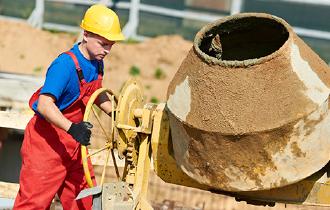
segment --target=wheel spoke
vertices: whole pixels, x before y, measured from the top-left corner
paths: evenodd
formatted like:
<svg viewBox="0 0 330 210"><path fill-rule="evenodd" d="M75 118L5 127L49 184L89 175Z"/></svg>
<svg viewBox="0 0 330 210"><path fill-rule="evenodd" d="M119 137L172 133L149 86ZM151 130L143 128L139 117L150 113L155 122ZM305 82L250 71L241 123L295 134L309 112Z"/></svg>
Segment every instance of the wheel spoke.
<svg viewBox="0 0 330 210"><path fill-rule="evenodd" d="M122 177L122 181L126 181L126 177L128 173L128 169L129 165L127 159L125 159L125 163Z"/></svg>
<svg viewBox="0 0 330 210"><path fill-rule="evenodd" d="M111 102L112 108L111 112L112 116L111 123L111 135L113 141L114 139L114 128L115 120L114 118L115 114L114 116L115 108L115 95L112 95L111 98ZM115 157L113 149L111 150L111 154L113 161L114 164L116 175L119 182L121 180L118 168Z"/></svg>
<svg viewBox="0 0 330 210"><path fill-rule="evenodd" d="M98 122L105 136L106 136L107 142L112 142L112 138L111 140L110 138L102 125L101 120L99 116L96 112L95 108L92 106L92 111Z"/></svg>
<svg viewBox="0 0 330 210"><path fill-rule="evenodd" d="M111 117L112 115L111 120L111 128L112 140L114 140L114 127L115 121L114 121L115 119L114 118L115 114L114 116L115 108L115 97L113 94L111 97L111 107L112 105L111 113Z"/></svg>
<svg viewBox="0 0 330 210"><path fill-rule="evenodd" d="M118 180L119 182L121 178L120 177L119 171L118 168L115 157L113 149L111 149L111 153L114 165L116 174Z"/></svg>
<svg viewBox="0 0 330 210"><path fill-rule="evenodd" d="M101 152L112 147L112 144L106 144L106 146L95 151L94 152L87 155L86 158L90 158L89 157Z"/></svg>
<svg viewBox="0 0 330 210"><path fill-rule="evenodd" d="M106 161L103 167L103 169L100 183L101 187L103 184L105 175L106 167L108 163L109 158L110 150L112 151L112 149L108 149L106 156Z"/></svg>

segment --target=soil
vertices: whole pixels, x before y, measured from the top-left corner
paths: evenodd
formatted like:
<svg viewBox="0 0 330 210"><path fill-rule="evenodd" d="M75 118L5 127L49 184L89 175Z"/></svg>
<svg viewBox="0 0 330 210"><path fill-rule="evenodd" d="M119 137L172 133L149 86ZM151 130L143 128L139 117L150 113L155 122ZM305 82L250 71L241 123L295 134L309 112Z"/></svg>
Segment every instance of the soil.
<svg viewBox="0 0 330 210"><path fill-rule="evenodd" d="M168 84L192 45L191 41L185 41L182 37L174 35L175 36L163 36L148 40L144 42L132 44L124 43L117 43L112 49L109 56L105 58L105 70L104 87L109 88L118 93L123 84L130 76L130 70L134 65L141 71L137 76L145 87L146 102L150 102L151 98L155 101L165 101L166 92ZM71 48L76 41L77 35L58 33L53 33L36 29L25 23L4 20L0 20L0 32L1 36L0 43L0 71L16 73L31 74L44 76L50 63L61 53ZM155 76L157 69L160 80Z"/></svg>

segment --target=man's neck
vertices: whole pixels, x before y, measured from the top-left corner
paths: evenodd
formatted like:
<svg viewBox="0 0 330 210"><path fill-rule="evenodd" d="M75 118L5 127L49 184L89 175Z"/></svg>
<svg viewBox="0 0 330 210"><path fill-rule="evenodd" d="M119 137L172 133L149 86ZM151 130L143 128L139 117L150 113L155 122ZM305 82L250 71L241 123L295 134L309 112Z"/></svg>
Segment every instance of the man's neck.
<svg viewBox="0 0 330 210"><path fill-rule="evenodd" d="M82 44L81 42L78 46L78 48L82 54L87 60L91 60L90 56L86 48L86 44L82 42Z"/></svg>

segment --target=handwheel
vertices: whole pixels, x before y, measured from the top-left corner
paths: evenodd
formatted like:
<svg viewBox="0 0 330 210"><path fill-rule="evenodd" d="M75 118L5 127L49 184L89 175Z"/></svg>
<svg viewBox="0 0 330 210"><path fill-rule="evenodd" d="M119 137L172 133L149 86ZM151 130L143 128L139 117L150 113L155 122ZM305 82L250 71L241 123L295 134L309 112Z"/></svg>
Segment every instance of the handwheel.
<svg viewBox="0 0 330 210"><path fill-rule="evenodd" d="M103 168L101 180L98 185L102 186L104 182L105 171L110 154L112 155L114 166L116 170L116 174L119 182L114 183L125 183L127 194L124 199L119 195L118 200L123 199L123 203L127 202L134 205L134 209L152 209L146 200L151 155L150 144L152 112L153 108L144 104L144 97L142 85L137 79L131 78L123 86L117 101L113 93L105 88L97 90L92 96L87 104L84 116L84 121L90 122L94 125L92 133L91 145L90 148L94 146L93 138L101 133L104 133L105 145L88 155L87 146L81 146L82 157L85 176L89 187L95 187L91 177L89 167L90 157L95 154L105 151L105 162ZM111 117L111 126L108 130L104 128L102 124L106 122L104 118L100 117L98 113L103 113L94 105L97 98L103 93L107 93L112 103L112 109L116 114L115 121ZM114 157L113 148L118 152L118 159L125 159L125 164L122 170L122 177L120 177L118 168L116 164L116 158ZM99 129L95 133L96 121ZM114 138L114 133L116 133L116 138ZM90 118L94 115L95 119ZM92 111L93 115L90 114Z"/></svg>
<svg viewBox="0 0 330 210"><path fill-rule="evenodd" d="M116 172L117 179L130 183L134 183L134 172L136 168L138 156L139 140L137 133L134 128L140 124L134 113L135 110L143 108L143 91L141 83L133 78L127 81L123 87L117 101L117 99L111 91L105 88L102 88L96 91L91 97L87 104L83 120L90 122L94 125L93 129L92 136L103 134L106 144L99 147L101 148L88 154L87 146L81 146L82 161L86 180L90 188L94 186L90 173L88 163L90 161L90 157L106 150L105 161L105 165L104 163L101 179L99 185L103 184L105 175L105 171L110 154L111 154ZM112 117L111 120L111 128L107 130L103 127L102 123L105 123L105 118L101 119L98 114L103 112L95 105L94 105L97 98L101 93L107 93L112 102L112 110L116 112L116 123ZM125 159L125 165L123 171L122 177L120 177L118 168L116 164L116 159L114 155L113 149L117 150L119 159ZM118 134L114 140L114 130ZM95 127L100 129L96 132L94 131ZM96 118L93 122L91 118L93 116ZM94 146L92 139L91 141L91 146ZM126 179L129 174L130 180ZM111 116L115 116L113 112Z"/></svg>
<svg viewBox="0 0 330 210"><path fill-rule="evenodd" d="M93 187L94 185L91 176L88 164L89 160L90 162L90 157L104 151L106 152L106 158L102 173L101 180L98 185L102 185L104 181L106 168L110 154L112 155L112 157L116 171L117 178L119 178L119 174L113 150L114 146L114 119L103 112L101 111L95 103L100 95L106 94L110 100L112 104L112 116L116 116L114 114L116 107L117 99L111 90L105 88L101 88L93 93L87 104L83 120L84 121L92 122L93 126L93 130L92 135L98 137L98 140L105 139L104 145L101 141L101 147L92 152L93 153L88 154L88 150L86 146L81 145L81 149L82 161L85 177L89 187ZM110 128L103 125L108 121L110 121ZM104 113L102 116L101 117L101 113ZM96 129L98 132L93 131ZM91 142L92 146L93 144L92 140Z"/></svg>

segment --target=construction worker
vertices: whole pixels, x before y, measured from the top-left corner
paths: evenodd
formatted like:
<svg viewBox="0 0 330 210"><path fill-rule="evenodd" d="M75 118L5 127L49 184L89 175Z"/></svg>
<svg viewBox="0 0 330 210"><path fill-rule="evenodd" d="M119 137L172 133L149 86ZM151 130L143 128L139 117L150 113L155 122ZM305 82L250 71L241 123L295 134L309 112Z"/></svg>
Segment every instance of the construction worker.
<svg viewBox="0 0 330 210"><path fill-rule="evenodd" d="M93 92L101 87L103 72L103 60L117 40L124 40L118 17L111 9L99 4L91 6L86 12L80 26L84 30L82 42L74 45L71 50L62 54L54 60L48 69L44 85L32 96L29 104L36 113L27 125L21 150L22 162L20 177L20 186L13 209L49 209L52 200L57 193L64 209L91 209L92 203L92 196L76 201L75 199L79 192L87 186L82 166L80 145L89 145L92 124L82 121L86 105ZM106 95L100 96L97 103L104 112L111 113L111 103Z"/></svg>

